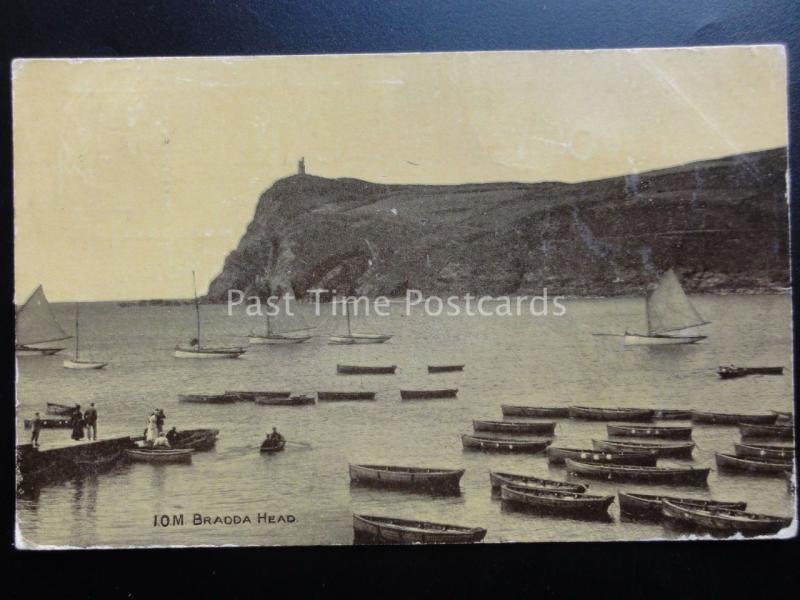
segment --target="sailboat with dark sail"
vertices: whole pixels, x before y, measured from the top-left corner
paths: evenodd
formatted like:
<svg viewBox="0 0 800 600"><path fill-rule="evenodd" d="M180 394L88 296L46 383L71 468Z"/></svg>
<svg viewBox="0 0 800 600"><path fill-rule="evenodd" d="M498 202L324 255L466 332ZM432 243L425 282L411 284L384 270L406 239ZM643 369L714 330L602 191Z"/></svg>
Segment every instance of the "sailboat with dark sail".
<svg viewBox="0 0 800 600"><path fill-rule="evenodd" d="M391 339L391 335L360 333L352 332L351 318L348 306L349 302L349 298L344 298L342 302L347 325L347 333L338 335L329 336L329 344L345 345L366 344L378 344L383 343Z"/></svg>
<svg viewBox="0 0 800 600"><path fill-rule="evenodd" d="M674 271L670 269L663 275L656 288L646 300L646 311L648 331L646 335L642 334L625 332L624 337L624 345L662 345L693 344L708 337L698 333L695 328L710 323L704 319L693 305L685 293Z"/></svg>
<svg viewBox="0 0 800 600"><path fill-rule="evenodd" d="M98 370L104 368L109 363L84 360L80 359L79 350L79 341L80 337L79 332L79 306L76 302L75 309L75 345L74 358L64 360L63 363L64 368L80 370Z"/></svg>
<svg viewBox="0 0 800 600"><path fill-rule="evenodd" d="M47 345L71 338L61 327L54 315L41 285L40 284L18 311L16 317L16 332L15 355L20 356L33 356L52 355L62 350L64 347L52 347Z"/></svg>
<svg viewBox="0 0 800 600"><path fill-rule="evenodd" d="M178 358L217 359L227 358L230 359L238 358L247 351L241 347L233 347L203 346L201 342L201 324L199 304L196 288L195 272L192 271L194 291L194 304L196 316L196 337L191 340L188 346L184 345L179 345L175 347L174 356Z"/></svg>
<svg viewBox="0 0 800 600"><path fill-rule="evenodd" d="M287 298L275 315L271 315L269 307L265 312L266 318L266 331L263 335L253 332L249 334L248 340L251 345L261 345L265 344L276 345L297 344L305 342L313 338L308 332L312 329L298 312L289 306L291 301Z"/></svg>

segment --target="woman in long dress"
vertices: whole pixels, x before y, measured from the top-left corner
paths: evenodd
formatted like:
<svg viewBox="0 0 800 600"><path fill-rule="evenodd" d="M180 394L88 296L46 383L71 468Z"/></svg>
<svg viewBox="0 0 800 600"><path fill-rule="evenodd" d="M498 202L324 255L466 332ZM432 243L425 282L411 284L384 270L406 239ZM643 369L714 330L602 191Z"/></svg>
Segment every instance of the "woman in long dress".
<svg viewBox="0 0 800 600"><path fill-rule="evenodd" d="M155 441L158 436L157 419L155 412L151 414L148 420L148 425L145 434L145 441L152 445Z"/></svg>

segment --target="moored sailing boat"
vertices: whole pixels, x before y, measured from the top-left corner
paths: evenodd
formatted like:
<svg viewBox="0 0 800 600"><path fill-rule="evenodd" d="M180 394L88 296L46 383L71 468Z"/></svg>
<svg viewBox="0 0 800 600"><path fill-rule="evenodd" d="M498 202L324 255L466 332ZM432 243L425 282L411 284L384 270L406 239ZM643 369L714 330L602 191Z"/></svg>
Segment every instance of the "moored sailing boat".
<svg viewBox="0 0 800 600"><path fill-rule="evenodd" d="M20 356L33 356L52 355L64 349L57 347L47 347L46 344L64 340L71 337L61 328L54 315L40 284L19 310L16 316L16 332L15 355Z"/></svg>
<svg viewBox="0 0 800 600"><path fill-rule="evenodd" d="M674 271L670 269L663 275L656 288L646 300L646 310L648 333L642 334L624 332L624 345L663 345L692 344L708 337L703 335L699 335L693 328L709 323L700 314L686 295Z"/></svg>
<svg viewBox="0 0 800 600"><path fill-rule="evenodd" d="M65 368L79 370L98 370L104 368L109 363L84 360L79 359L79 304L76 303L75 308L75 345L74 358L63 360L63 367Z"/></svg>
<svg viewBox="0 0 800 600"><path fill-rule="evenodd" d="M279 311L274 317L269 314L269 310L266 311L266 333L262 335L252 332L248 335L248 340L251 345L261 345L265 344L276 345L296 344L306 342L315 336L305 333L312 329L302 318L298 313L290 313L287 302L285 314L283 314Z"/></svg>
<svg viewBox="0 0 800 600"><path fill-rule="evenodd" d="M245 348L238 347L203 347L201 343L201 325L199 305L196 289L195 275L193 270L192 274L194 287L194 301L196 316L196 338L192 339L188 346L177 345L173 355L178 358L191 358L206 359L229 358L237 358L246 352Z"/></svg>
<svg viewBox="0 0 800 600"><path fill-rule="evenodd" d="M329 336L329 344L345 345L364 344L376 344L383 343L391 339L391 335L359 333L354 333L352 330L350 314L348 308L348 300L346 297L342 302L344 309L344 314L346 318L347 326L347 334L343 335L335 335Z"/></svg>

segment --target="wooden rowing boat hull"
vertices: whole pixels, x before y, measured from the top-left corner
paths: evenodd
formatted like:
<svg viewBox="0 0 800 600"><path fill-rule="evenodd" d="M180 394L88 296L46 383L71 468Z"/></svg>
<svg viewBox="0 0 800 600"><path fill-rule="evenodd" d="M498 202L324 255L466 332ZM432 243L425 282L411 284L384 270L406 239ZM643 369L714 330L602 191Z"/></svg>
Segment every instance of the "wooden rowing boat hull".
<svg viewBox="0 0 800 600"><path fill-rule="evenodd" d="M609 440L592 440L593 447L600 450L623 451L645 451L649 452L658 458L668 458L691 459L693 450L696 445L692 442L667 442L660 444L657 442L625 442Z"/></svg>
<svg viewBox="0 0 800 600"><path fill-rule="evenodd" d="M542 512L576 515L593 515L607 513L609 507L614 501L614 496L597 496L580 493L539 490L533 490L505 485L500 488L502 501L519 505Z"/></svg>
<svg viewBox="0 0 800 600"><path fill-rule="evenodd" d="M663 439L676 439L689 440L692 436L692 427L660 427L638 426L616 425L608 424L607 431L609 436L630 437L656 438Z"/></svg>
<svg viewBox="0 0 800 600"><path fill-rule="evenodd" d="M739 424L740 432L742 438L755 438L794 439L794 430L792 426L774 425L746 424Z"/></svg>
<svg viewBox="0 0 800 600"><path fill-rule="evenodd" d="M235 397L223 394L212 395L198 394L180 394L178 398L180 402L203 404L230 404L237 401Z"/></svg>
<svg viewBox="0 0 800 600"><path fill-rule="evenodd" d="M674 504L668 501L662 504L662 512L665 518L673 520L696 529L721 532L732 534L738 533L754 535L774 534L791 524L791 519L722 509L704 509L683 505Z"/></svg>
<svg viewBox="0 0 800 600"><path fill-rule="evenodd" d="M568 474L609 481L621 481L648 484L675 484L705 486L710 469L706 468L674 468L609 465L581 462L570 459L565 459Z"/></svg>
<svg viewBox="0 0 800 600"><path fill-rule="evenodd" d="M493 421L473 420L473 430L476 432L489 432L546 435L552 436L554 433L556 422L525 422L503 421Z"/></svg>
<svg viewBox="0 0 800 600"><path fill-rule="evenodd" d="M464 469L434 469L380 465L369 465L349 464L349 473L351 482L374 485L382 487L402 487L416 489L439 490L447 490L454 491L460 489L460 481L464 473Z"/></svg>
<svg viewBox="0 0 800 600"><path fill-rule="evenodd" d="M400 395L402 400L429 399L452 398L457 397L458 389L440 389L438 390L400 390Z"/></svg>
<svg viewBox="0 0 800 600"><path fill-rule="evenodd" d="M129 460L137 462L166 463L191 462L193 450L176 449L164 450L126 449L125 453Z"/></svg>
<svg viewBox="0 0 800 600"><path fill-rule="evenodd" d="M538 477L499 472L490 471L490 484L493 489L498 490L504 485L510 485L521 488L544 489L550 489L574 492L585 492L587 488L586 485L567 482L538 478Z"/></svg>
<svg viewBox="0 0 800 600"><path fill-rule="evenodd" d="M608 464L651 466L655 466L657 459L652 453L646 452L620 452L596 451L585 449L564 448L549 446L546 450L549 465L561 465L565 464L565 460L569 458L580 461Z"/></svg>
<svg viewBox="0 0 800 600"><path fill-rule="evenodd" d="M569 409L566 407L539 407L525 406L501 405L501 409L504 416L517 417L548 418L565 418L569 416Z"/></svg>
<svg viewBox="0 0 800 600"><path fill-rule="evenodd" d="M770 460L792 460L795 455L794 447L783 446L779 446L759 445L755 444L751 445L740 443L734 443L734 449L736 456L747 458L757 458Z"/></svg>
<svg viewBox="0 0 800 600"><path fill-rule="evenodd" d="M649 409L606 408L598 408L578 406L569 406L568 411L570 418L585 420L608 421L648 422L652 420L654 415L654 411Z"/></svg>
<svg viewBox="0 0 800 600"><path fill-rule="evenodd" d="M527 440L514 440L498 438L491 438L487 436L476 436L465 434L462 437L462 444L464 449L492 452L526 453L535 454L544 451L552 442L552 440L533 441Z"/></svg>
<svg viewBox="0 0 800 600"><path fill-rule="evenodd" d="M750 415L742 414L716 413L712 412L694 411L692 414L692 421L696 423L730 425L738 425L742 423L755 424L765 424L769 425L774 423L778 415L772 414Z"/></svg>
<svg viewBox="0 0 800 600"><path fill-rule="evenodd" d="M435 373L458 372L463 371L465 365L429 365L427 368L429 373Z"/></svg>
<svg viewBox="0 0 800 600"><path fill-rule="evenodd" d="M337 373L344 375L382 375L395 374L397 367L396 365L386 366L369 366L347 365L343 365L337 364Z"/></svg>
<svg viewBox="0 0 800 600"><path fill-rule="evenodd" d="M486 530L482 528L467 527L428 522L353 514L353 525L356 543L403 544L449 544L474 543L482 541L486 534Z"/></svg>
<svg viewBox="0 0 800 600"><path fill-rule="evenodd" d="M778 461L763 460L750 457L748 458L734 456L729 454L719 453L715 453L715 458L718 468L723 471L742 472L753 474L766 475L781 475L788 470L792 470L793 466L793 459Z"/></svg>
<svg viewBox="0 0 800 600"><path fill-rule="evenodd" d="M747 506L747 502L730 502L693 498L682 498L670 496L629 493L620 491L618 495L621 513L628 516L651 520L659 520L663 519L662 508L662 500L669 500L677 503L703 507L708 506L744 510Z"/></svg>
<svg viewBox="0 0 800 600"><path fill-rule="evenodd" d="M375 400L375 392L317 392L317 398L319 402L326 401L370 401Z"/></svg>

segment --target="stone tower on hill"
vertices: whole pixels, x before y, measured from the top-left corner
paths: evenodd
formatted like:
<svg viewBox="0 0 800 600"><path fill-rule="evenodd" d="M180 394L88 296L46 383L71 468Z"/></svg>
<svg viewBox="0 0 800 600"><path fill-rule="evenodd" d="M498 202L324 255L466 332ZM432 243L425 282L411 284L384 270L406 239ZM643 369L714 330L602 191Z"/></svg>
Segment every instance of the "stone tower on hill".
<svg viewBox="0 0 800 600"><path fill-rule="evenodd" d="M298 161L298 175L305 175L306 172L305 167L304 157L300 157L302 158Z"/></svg>

